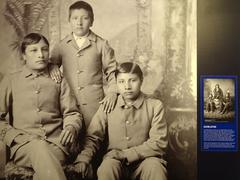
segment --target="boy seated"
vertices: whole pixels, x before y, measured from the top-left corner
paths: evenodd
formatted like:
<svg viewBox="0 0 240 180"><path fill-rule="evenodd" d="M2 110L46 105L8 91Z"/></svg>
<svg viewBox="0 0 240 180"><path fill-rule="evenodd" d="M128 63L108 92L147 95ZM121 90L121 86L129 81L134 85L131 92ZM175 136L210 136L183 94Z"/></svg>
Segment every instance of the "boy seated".
<svg viewBox="0 0 240 180"><path fill-rule="evenodd" d="M207 112L213 112L214 110L215 105L214 107L214 101L212 93L210 93L207 100L207 106L206 110L207 108Z"/></svg>
<svg viewBox="0 0 240 180"><path fill-rule="evenodd" d="M105 155L101 164L97 171L97 176L99 180L117 180L129 178L133 179L152 180L166 180L167 178L166 162L165 158L168 141L167 134L167 125L164 116L164 110L162 102L160 100L149 98L140 91L143 79L143 75L141 69L137 64L130 62L119 64L116 74L118 90L119 94L115 108L111 113L105 113L103 108L101 105L93 118L87 131L84 147L80 154L78 156L76 162L76 166L78 170L84 178L88 174L89 166L93 157L100 147L105 137L107 137L108 145L108 151Z"/></svg>
<svg viewBox="0 0 240 180"><path fill-rule="evenodd" d="M75 99L66 81L63 77L61 83L57 83L50 78L48 69L49 47L49 43L45 37L36 33L29 33L23 40L21 47L22 54L25 64L22 69L5 76L1 83L0 90L0 138L10 147L11 153L10 158L18 165L33 168L35 173L33 179L45 180L49 179L58 180L65 180L66 178L62 166L69 154L69 146L74 142L75 138L82 127L82 117L78 110ZM6 119L8 113L12 120L11 124Z"/></svg>

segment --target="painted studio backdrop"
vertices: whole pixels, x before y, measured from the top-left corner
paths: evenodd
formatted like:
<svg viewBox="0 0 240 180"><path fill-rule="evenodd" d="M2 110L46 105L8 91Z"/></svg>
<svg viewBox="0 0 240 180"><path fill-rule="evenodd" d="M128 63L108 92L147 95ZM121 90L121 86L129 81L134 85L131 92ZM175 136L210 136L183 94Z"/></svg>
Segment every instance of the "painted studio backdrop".
<svg viewBox="0 0 240 180"><path fill-rule="evenodd" d="M151 94L165 102L166 114L169 130L169 137L168 168L170 180L196 180L196 174L197 135L196 128L197 121L196 116L196 0L103 0L85 0L93 6L95 19L92 30L109 41L110 45L114 48L116 56L118 62L129 61L133 61L138 63L144 71L144 78L143 91L148 94ZM76 0L0 0L0 9L1 13L0 18L0 46L1 50L0 67L0 79L11 69L17 68L21 65L18 54L13 48L14 44L18 43L24 35L30 32L39 32L48 37L51 47L70 32L68 21L68 7ZM5 160L0 158L0 175L3 176ZM4 145L0 147L1 157L6 157Z"/></svg>

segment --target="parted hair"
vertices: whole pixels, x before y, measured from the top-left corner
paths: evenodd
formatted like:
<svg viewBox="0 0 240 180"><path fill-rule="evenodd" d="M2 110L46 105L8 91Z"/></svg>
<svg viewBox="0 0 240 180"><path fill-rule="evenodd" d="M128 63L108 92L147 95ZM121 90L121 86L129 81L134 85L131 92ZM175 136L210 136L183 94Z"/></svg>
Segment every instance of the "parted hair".
<svg viewBox="0 0 240 180"><path fill-rule="evenodd" d="M135 63L131 62L126 62L119 64L116 71L115 72L116 79L118 75L120 73L126 73L137 74L142 81L143 79L143 73L139 65Z"/></svg>
<svg viewBox="0 0 240 180"><path fill-rule="evenodd" d="M21 53L24 54L27 46L29 45L36 44L41 40L43 40L49 47L49 43L47 39L42 35L38 33L30 33L26 35L23 39L21 45Z"/></svg>

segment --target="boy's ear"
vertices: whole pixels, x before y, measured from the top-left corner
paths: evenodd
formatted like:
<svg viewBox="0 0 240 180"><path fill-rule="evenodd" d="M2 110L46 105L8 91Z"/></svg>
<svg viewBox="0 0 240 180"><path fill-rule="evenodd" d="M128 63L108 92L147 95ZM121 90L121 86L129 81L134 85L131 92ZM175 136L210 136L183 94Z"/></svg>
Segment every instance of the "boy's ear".
<svg viewBox="0 0 240 180"><path fill-rule="evenodd" d="M22 59L26 61L26 56L23 52L22 57Z"/></svg>
<svg viewBox="0 0 240 180"><path fill-rule="evenodd" d="M141 82L140 86L142 86L143 82L143 78L140 78L140 84Z"/></svg>
<svg viewBox="0 0 240 180"><path fill-rule="evenodd" d="M26 64L26 55L24 54L22 54L21 59L20 59L22 64L24 64L22 65Z"/></svg>

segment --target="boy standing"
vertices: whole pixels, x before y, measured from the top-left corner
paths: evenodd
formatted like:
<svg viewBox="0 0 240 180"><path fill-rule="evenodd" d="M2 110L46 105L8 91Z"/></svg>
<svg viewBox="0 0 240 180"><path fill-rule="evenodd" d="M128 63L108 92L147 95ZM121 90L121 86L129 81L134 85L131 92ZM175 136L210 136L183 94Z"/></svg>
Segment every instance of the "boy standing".
<svg viewBox="0 0 240 180"><path fill-rule="evenodd" d="M116 91L116 82L114 73L116 69L116 62L113 49L109 46L108 42L97 35L90 30L94 20L94 16L92 8L89 4L83 1L77 1L69 7L69 22L71 26L72 33L62 40L53 50L51 58L52 63L63 66L63 73L70 85L76 97L82 113L87 128L93 116L96 112L99 106L99 102L103 104L104 110L107 112L111 111L114 107L117 96ZM105 74L108 85L108 92L104 99L103 82L103 73Z"/></svg>
<svg viewBox="0 0 240 180"><path fill-rule="evenodd" d="M126 175L132 179L153 180L166 180L166 161L164 159L168 142L167 137L167 125L164 116L164 111L162 102L159 100L150 98L146 96L140 91L143 78L142 72L139 66L134 63L127 62L121 64L116 72L117 84L118 90L120 94L118 97L115 109L109 113L104 113L102 105L98 110L88 128L84 148L77 158L77 168L82 174L82 176L86 176L90 162L108 133L108 151L104 157L103 161L97 171L98 180L115 180L126 179Z"/></svg>
<svg viewBox="0 0 240 180"><path fill-rule="evenodd" d="M1 83L0 90L0 137L11 149L11 157L16 165L34 168L35 173L33 179L45 180L49 179L58 180L65 180L66 178L61 165L66 161L66 158L69 154L69 147L73 142L82 126L82 118L78 110L75 97L71 95L70 89L64 77L61 83L57 83L50 78L48 69L49 43L45 37L36 33L30 33L24 38L21 46L21 50L25 64L24 68L5 76ZM6 121L7 113L11 118L10 123Z"/></svg>

